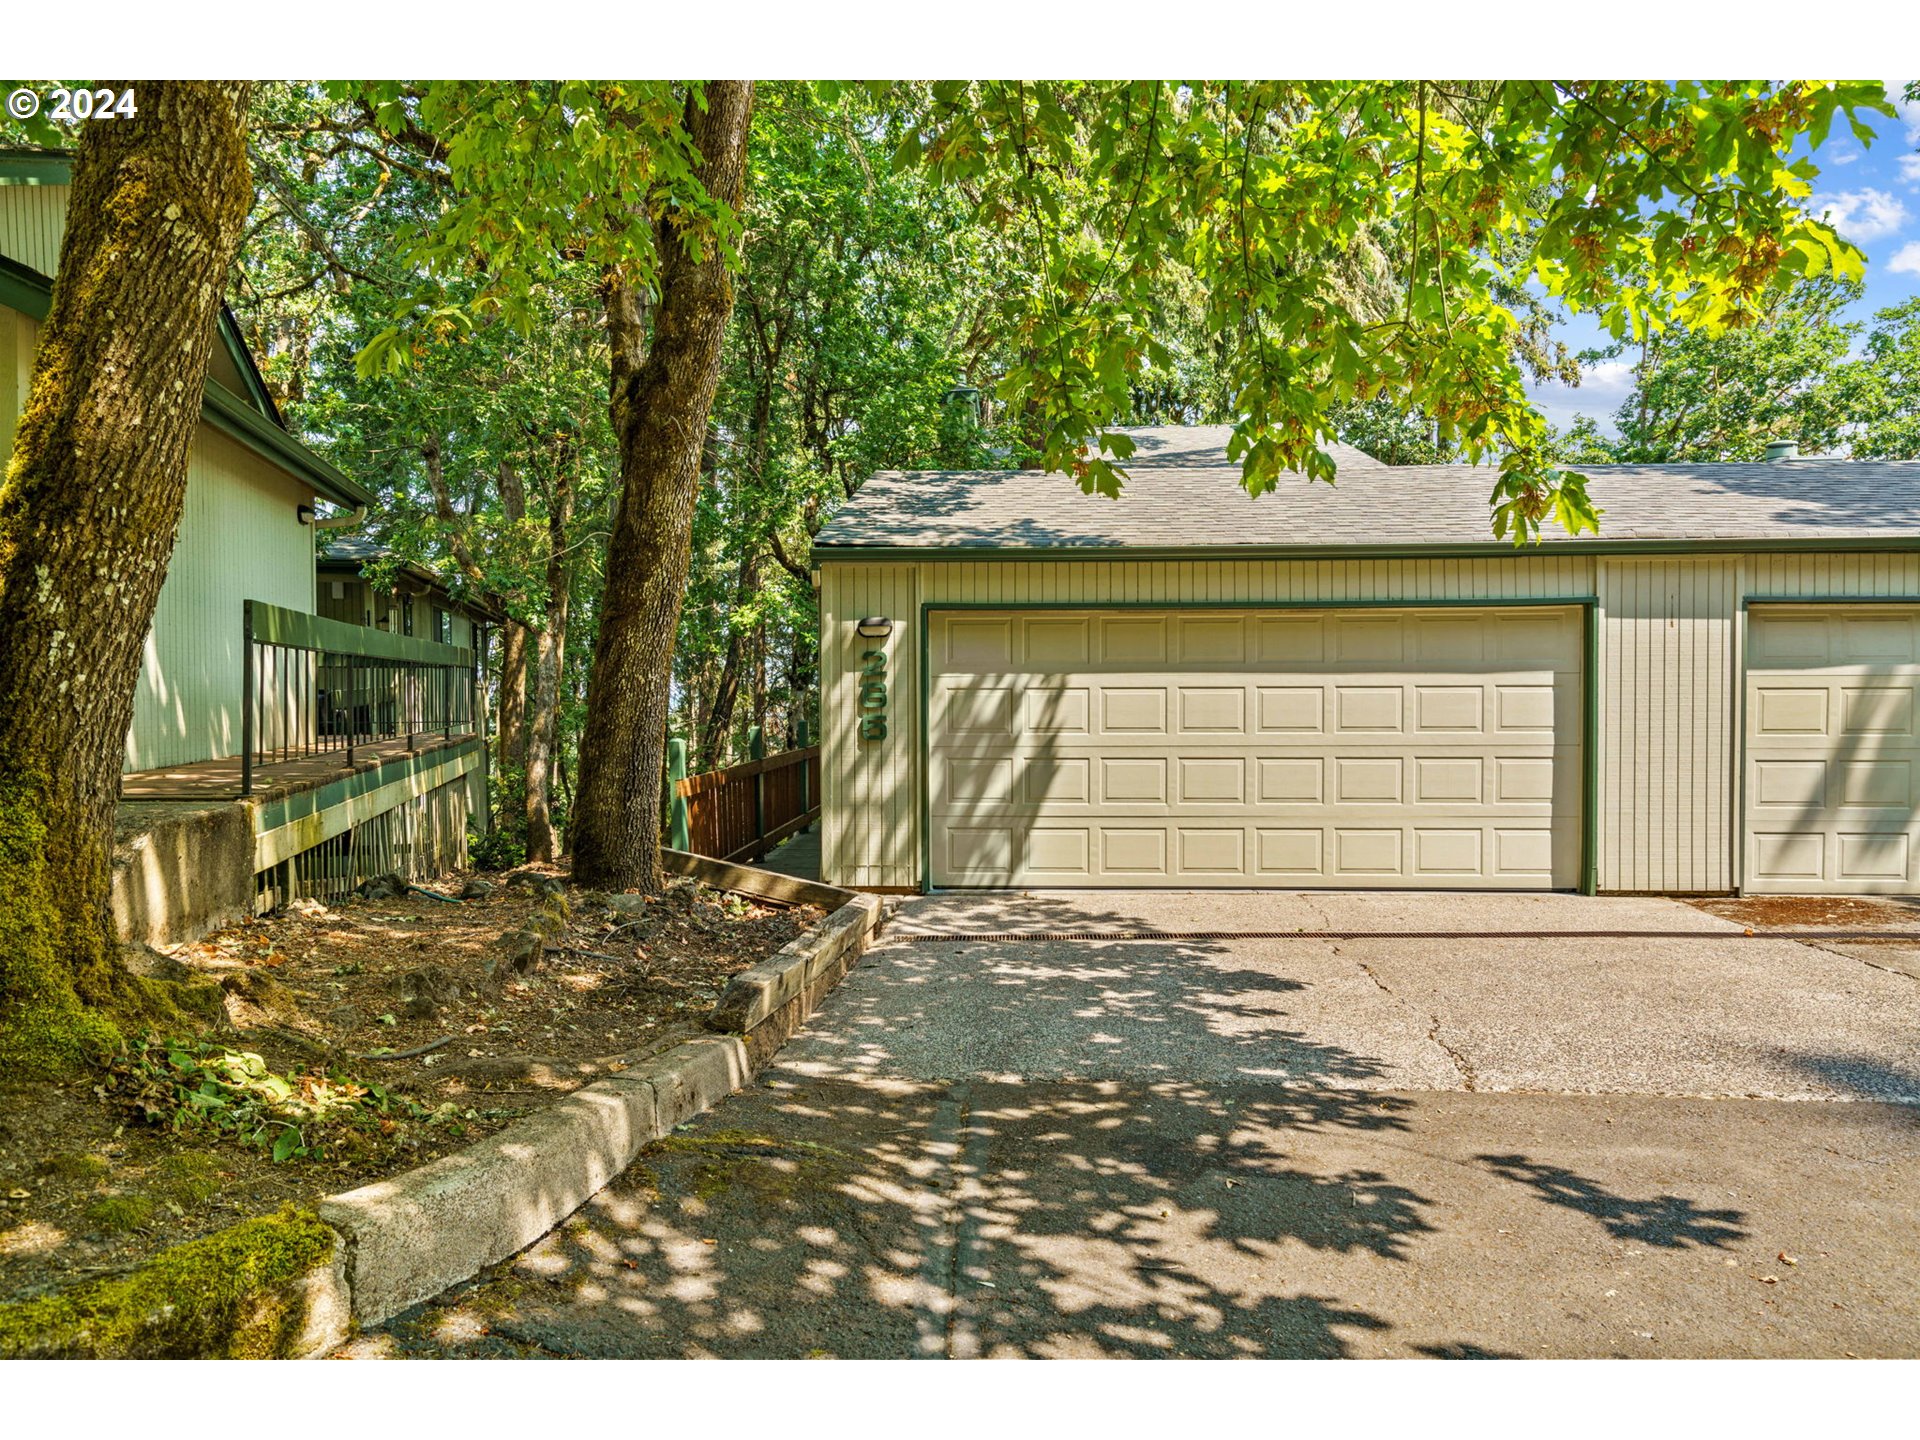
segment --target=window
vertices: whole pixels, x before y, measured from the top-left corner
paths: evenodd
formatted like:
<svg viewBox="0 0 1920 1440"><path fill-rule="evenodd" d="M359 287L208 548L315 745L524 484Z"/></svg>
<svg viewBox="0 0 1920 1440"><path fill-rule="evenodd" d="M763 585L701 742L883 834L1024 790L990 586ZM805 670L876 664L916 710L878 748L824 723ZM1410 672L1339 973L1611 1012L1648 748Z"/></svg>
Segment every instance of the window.
<svg viewBox="0 0 1920 1440"><path fill-rule="evenodd" d="M452 626L450 613L435 606L434 612L435 622L435 637L441 644L452 644Z"/></svg>
<svg viewBox="0 0 1920 1440"><path fill-rule="evenodd" d="M414 633L413 612L413 598L410 594L402 597L400 605L403 635L410 636Z"/></svg>

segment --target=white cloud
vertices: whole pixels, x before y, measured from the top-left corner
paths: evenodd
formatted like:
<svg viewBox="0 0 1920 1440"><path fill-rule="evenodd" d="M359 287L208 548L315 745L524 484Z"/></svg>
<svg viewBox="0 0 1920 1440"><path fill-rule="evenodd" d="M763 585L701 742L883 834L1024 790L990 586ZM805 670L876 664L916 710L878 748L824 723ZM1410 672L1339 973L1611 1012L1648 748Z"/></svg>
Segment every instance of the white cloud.
<svg viewBox="0 0 1920 1440"><path fill-rule="evenodd" d="M1920 102L1903 101L1902 96L1907 81L1896 81L1885 82L1887 98L1893 104L1905 126L1906 140L1910 143L1920 143Z"/></svg>
<svg viewBox="0 0 1920 1440"><path fill-rule="evenodd" d="M1920 185L1920 153L1902 155L1898 161L1899 176L1903 181L1913 185Z"/></svg>
<svg viewBox="0 0 1920 1440"><path fill-rule="evenodd" d="M1907 242L1888 262L1889 272L1920 276L1920 241Z"/></svg>
<svg viewBox="0 0 1920 1440"><path fill-rule="evenodd" d="M1909 217L1906 207L1890 193L1872 188L1858 190L1815 195L1808 201L1808 208L1825 219L1851 241L1863 243L1897 233Z"/></svg>
<svg viewBox="0 0 1920 1440"><path fill-rule="evenodd" d="M1863 152L1854 148L1847 148L1834 151L1824 156L1826 163L1832 166L1846 166L1856 162L1862 158Z"/></svg>

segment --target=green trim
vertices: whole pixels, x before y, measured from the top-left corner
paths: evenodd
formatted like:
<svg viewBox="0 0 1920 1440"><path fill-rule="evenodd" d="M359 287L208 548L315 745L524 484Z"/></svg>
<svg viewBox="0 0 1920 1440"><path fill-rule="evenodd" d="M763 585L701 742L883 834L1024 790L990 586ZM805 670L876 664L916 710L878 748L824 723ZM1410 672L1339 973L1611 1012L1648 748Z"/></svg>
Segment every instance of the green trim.
<svg viewBox="0 0 1920 1440"><path fill-rule="evenodd" d="M50 153L43 155L32 155L14 152L0 157L0 184L62 186L71 185L71 157L65 154Z"/></svg>
<svg viewBox="0 0 1920 1440"><path fill-rule="evenodd" d="M0 302L38 322L43 321L50 309L51 299L50 291L36 272L0 254Z"/></svg>
<svg viewBox="0 0 1920 1440"><path fill-rule="evenodd" d="M209 378L205 383L201 416L210 425L309 485L325 499L352 509L375 504L375 495L312 452L262 412L261 408ZM51 306L51 282L26 266L0 255L0 302L38 321L44 321ZM229 320L223 315L221 323L224 344L237 344L237 336L225 333ZM240 366L243 375L252 374L250 363Z"/></svg>
<svg viewBox="0 0 1920 1440"><path fill-rule="evenodd" d="M419 772L452 765L480 750L480 742L477 738L455 746L441 746L402 757L396 757L316 788L298 791L263 804L257 812L254 825L256 839L293 822L324 811Z"/></svg>
<svg viewBox="0 0 1920 1440"><path fill-rule="evenodd" d="M1920 605L1920 596L1796 595L1745 595L1741 601L1742 608L1758 605L1833 605L1837 604L1872 605Z"/></svg>
<svg viewBox="0 0 1920 1440"><path fill-rule="evenodd" d="M1597 893L1600 723L1599 688L1599 605L1596 599L1583 602L1582 808L1580 894L1592 896Z"/></svg>
<svg viewBox="0 0 1920 1440"><path fill-rule="evenodd" d="M1911 552L1920 549L1920 534L1902 530L1882 536L1852 536L1737 539L1641 539L1552 541L1518 547L1503 541L1440 544L1236 545L1173 547L1113 545L1067 545L1050 548L981 546L812 546L810 564L979 562L1222 561L1343 559L1534 558L1577 556L1831 552Z"/></svg>
<svg viewBox="0 0 1920 1440"><path fill-rule="evenodd" d="M283 421L252 356L239 330L238 323L228 307L222 304L217 331L230 360L242 377L247 387L248 396L262 413L277 425L283 425Z"/></svg>
<svg viewBox="0 0 1920 1440"><path fill-rule="evenodd" d="M1597 596L1449 598L1245 601L1181 601L921 602L918 628L920 685L918 806L921 835L921 894L931 894L930 737L930 619L933 611L998 611L1012 613L1055 610L1290 610L1552 608L1579 607L1582 611L1582 809L1579 894L1597 894L1599 791L1599 602Z"/></svg>
<svg viewBox="0 0 1920 1440"><path fill-rule="evenodd" d="M317 456L246 401L210 379L206 382L202 413L203 419L247 448L308 483L324 498L350 508L373 505L375 498L372 493Z"/></svg>
<svg viewBox="0 0 1920 1440"><path fill-rule="evenodd" d="M473 651L413 636L396 635L368 627L256 601L249 602L252 638L255 643L337 653L359 657L391 660L471 670Z"/></svg>

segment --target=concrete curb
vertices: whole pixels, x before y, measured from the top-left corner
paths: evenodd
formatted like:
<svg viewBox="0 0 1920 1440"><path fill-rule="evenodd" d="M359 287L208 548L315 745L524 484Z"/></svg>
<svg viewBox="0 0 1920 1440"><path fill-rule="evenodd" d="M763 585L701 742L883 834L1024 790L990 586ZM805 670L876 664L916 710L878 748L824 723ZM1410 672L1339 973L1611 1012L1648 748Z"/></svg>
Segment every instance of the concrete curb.
<svg viewBox="0 0 1920 1440"><path fill-rule="evenodd" d="M345 1283L353 1323L373 1326L515 1254L554 1228L629 1165L641 1149L742 1087L793 1032L870 943L883 913L876 897L839 892L848 898L829 917L767 962L733 978L708 1023L715 1030L595 1083L469 1147L407 1172L321 1201L316 1212L341 1236ZM317 1355L340 1341L336 1333L325 1347L304 1352Z"/></svg>

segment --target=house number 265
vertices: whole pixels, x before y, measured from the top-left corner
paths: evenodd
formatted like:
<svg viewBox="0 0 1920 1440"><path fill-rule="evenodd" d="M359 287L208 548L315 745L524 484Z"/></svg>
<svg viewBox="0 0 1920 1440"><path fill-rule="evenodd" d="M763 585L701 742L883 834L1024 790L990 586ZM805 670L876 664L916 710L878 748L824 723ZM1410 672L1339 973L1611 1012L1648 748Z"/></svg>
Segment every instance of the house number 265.
<svg viewBox="0 0 1920 1440"><path fill-rule="evenodd" d="M866 650L861 657L859 696L859 738L864 741L881 741L887 738L888 729L886 712L888 703L887 662L884 650Z"/></svg>

